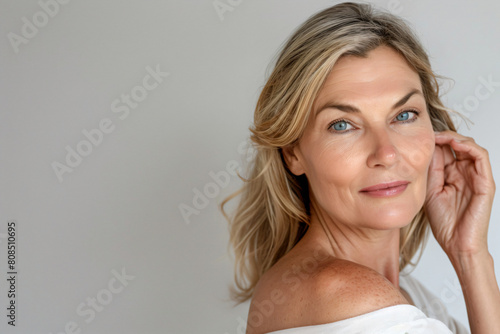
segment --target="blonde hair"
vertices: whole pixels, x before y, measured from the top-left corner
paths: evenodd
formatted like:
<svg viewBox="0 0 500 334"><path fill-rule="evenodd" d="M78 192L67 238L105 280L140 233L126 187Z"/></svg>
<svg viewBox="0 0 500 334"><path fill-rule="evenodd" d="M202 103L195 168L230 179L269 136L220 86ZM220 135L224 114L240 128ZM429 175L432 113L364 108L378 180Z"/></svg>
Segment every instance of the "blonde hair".
<svg viewBox="0 0 500 334"><path fill-rule="evenodd" d="M235 256L235 287L231 287L231 298L240 304L252 297L254 288L261 276L283 256L292 249L306 232L309 225L310 207L307 178L303 175L297 177L288 170L282 156L282 148L297 142L304 132L315 99L324 81L339 58L348 55L366 57L368 52L382 45L387 45L400 53L419 75L434 131L456 130L446 108L440 100L438 78L433 72L427 55L417 38L403 20L391 14L374 10L369 4L343 3L317 13L300 26L284 46L276 61L275 66L258 100L254 115L254 124L250 129L256 155L249 169L249 174L241 189L224 200L221 205L221 210L229 222L230 240ZM428 228L427 216L422 208L409 225L400 230L400 271L409 264L419 249L424 247ZM224 205L235 196L242 196L233 215L229 217L224 210Z"/></svg>

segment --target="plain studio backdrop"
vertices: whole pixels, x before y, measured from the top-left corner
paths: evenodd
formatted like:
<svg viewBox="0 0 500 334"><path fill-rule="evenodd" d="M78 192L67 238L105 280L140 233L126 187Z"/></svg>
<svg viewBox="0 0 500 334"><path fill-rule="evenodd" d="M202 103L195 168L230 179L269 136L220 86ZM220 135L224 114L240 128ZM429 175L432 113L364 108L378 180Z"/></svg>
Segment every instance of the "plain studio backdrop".
<svg viewBox="0 0 500 334"><path fill-rule="evenodd" d="M274 55L291 32L309 16L339 1L258 0L136 1L70 1L66 0L0 1L0 271L1 333L243 333L249 302L234 308L228 300L228 286L233 280L233 261L227 251L228 237L227 224L217 208L222 198L241 186L235 173L245 165L247 140L254 107ZM457 117L461 132L472 137L489 151L495 176L500 178L500 147L497 142L500 119L500 70L499 66L500 6L498 1L373 0L373 4L406 18L421 37L436 72L454 80L454 85L448 84L444 97L447 106L461 110L473 123L469 128ZM466 310L456 276L444 253L431 237L414 275L443 301L454 316L467 325ZM490 230L490 249L496 261L500 261L500 216L498 198L493 209ZM16 225L15 284L11 287L7 253L9 221Z"/></svg>

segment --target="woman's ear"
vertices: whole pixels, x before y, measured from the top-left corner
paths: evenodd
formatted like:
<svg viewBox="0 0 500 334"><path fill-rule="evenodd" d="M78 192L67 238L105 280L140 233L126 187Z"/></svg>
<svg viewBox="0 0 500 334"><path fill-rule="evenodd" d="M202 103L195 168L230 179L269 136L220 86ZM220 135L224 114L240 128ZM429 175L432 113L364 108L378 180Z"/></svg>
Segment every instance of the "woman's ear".
<svg viewBox="0 0 500 334"><path fill-rule="evenodd" d="M304 166L303 168L302 161L299 150L297 145L286 145L288 146L282 148L282 152L284 160L288 168L294 175L299 176L305 173Z"/></svg>

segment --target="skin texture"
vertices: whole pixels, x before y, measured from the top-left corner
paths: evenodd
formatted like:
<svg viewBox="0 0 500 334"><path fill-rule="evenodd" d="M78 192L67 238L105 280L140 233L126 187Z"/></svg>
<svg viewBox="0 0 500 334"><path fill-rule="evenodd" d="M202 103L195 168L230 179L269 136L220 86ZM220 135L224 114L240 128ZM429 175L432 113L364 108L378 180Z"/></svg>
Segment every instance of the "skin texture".
<svg viewBox="0 0 500 334"><path fill-rule="evenodd" d="M296 175L305 174L309 181L311 198L314 203L310 228L300 242L262 277L256 288L250 309L247 333L263 333L280 329L333 322L392 305L411 303L399 288L399 229L408 224L424 204L428 170L434 150L434 135L418 75L397 52L387 47L379 47L363 58L351 56L341 58L334 67L318 95L306 130L296 146L283 148L284 157L289 169ZM383 198L370 197L359 191L364 188L391 181L409 181L406 191L396 196ZM272 301L273 291L283 292L283 303L272 302L272 312L258 322L262 307ZM338 132L332 123L344 119L344 130ZM334 240L329 240L319 221L325 222Z"/></svg>
<svg viewBox="0 0 500 334"><path fill-rule="evenodd" d="M474 139L449 131L436 135L436 150L429 170L428 189L426 204L432 232L436 239L448 256L460 281L466 304L471 332L473 334L496 333L500 327L500 292L495 274L493 259L488 249L487 236L494 195L496 188L487 151L475 143ZM455 158L450 148L455 152Z"/></svg>
<svg viewBox="0 0 500 334"><path fill-rule="evenodd" d="M420 209L425 206L433 234L449 258L462 284L472 334L494 333L500 326L500 293L487 243L487 234L495 187L487 151L469 138L450 131L434 134L428 114L418 75L396 51L381 45L363 58L352 56L342 57L334 67L317 97L305 132L296 145L282 149L289 170L296 175L305 174L309 182L312 207L310 227L298 244L262 276L255 289L249 312L247 334L267 333L275 330L334 322L397 304L413 303L399 287L399 230L410 222ZM359 191L363 188L391 181L409 181L405 190L396 196L374 197Z"/></svg>
<svg viewBox="0 0 500 334"><path fill-rule="evenodd" d="M311 196L316 208L310 225L316 225L319 218L324 220L332 234L334 256L365 265L385 275L398 287L397 269L398 257L387 253L387 245L399 246L399 229L409 224L423 205L426 196L427 174L434 150L434 133L427 111L418 74L411 69L403 57L388 47L379 47L369 53L367 58L350 56L340 59L331 72L319 94L313 108L313 115L298 145L285 149L285 156L289 169L296 175L306 174L309 182ZM391 181L409 181L406 191L397 196L378 198L367 195L359 190L370 186ZM337 131L330 124L343 118L346 122L339 124L346 131ZM394 108L395 104L411 92L415 92L404 104ZM355 107L359 112L347 112L346 106ZM370 252L374 257L366 256Z"/></svg>

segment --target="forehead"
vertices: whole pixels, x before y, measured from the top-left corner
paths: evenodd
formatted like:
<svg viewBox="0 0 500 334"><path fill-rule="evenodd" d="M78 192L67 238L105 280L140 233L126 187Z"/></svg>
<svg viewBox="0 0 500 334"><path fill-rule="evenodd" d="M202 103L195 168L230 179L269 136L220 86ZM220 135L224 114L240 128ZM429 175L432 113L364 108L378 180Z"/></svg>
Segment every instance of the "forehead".
<svg viewBox="0 0 500 334"><path fill-rule="evenodd" d="M407 62L405 58L396 51L389 47L385 46L381 46L368 53L366 57L350 56L341 57L334 66L324 83L317 97L317 103L321 103L326 100L345 101L349 101L354 102L360 99L366 100L377 99L387 96L387 97L404 94L413 88L421 89L420 79L418 74Z"/></svg>

